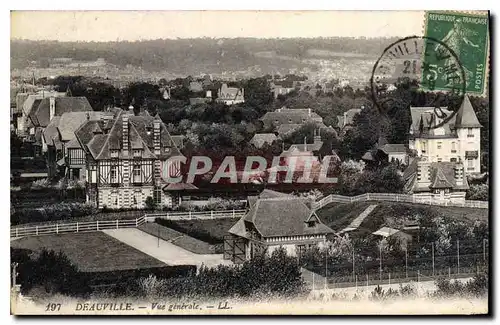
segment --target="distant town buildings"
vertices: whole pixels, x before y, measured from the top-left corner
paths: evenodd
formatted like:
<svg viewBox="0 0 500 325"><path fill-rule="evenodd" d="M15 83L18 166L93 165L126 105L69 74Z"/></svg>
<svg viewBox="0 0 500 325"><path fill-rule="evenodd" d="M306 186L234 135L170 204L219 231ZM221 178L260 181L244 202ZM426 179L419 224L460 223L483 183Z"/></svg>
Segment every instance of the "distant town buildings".
<svg viewBox="0 0 500 325"><path fill-rule="evenodd" d="M309 108L305 109L289 109L284 107L272 112L267 112L261 119L264 125L264 128L274 128L280 137L299 128L303 125L309 123L314 123L319 128L326 128L326 125L324 125L322 117L320 116Z"/></svg>

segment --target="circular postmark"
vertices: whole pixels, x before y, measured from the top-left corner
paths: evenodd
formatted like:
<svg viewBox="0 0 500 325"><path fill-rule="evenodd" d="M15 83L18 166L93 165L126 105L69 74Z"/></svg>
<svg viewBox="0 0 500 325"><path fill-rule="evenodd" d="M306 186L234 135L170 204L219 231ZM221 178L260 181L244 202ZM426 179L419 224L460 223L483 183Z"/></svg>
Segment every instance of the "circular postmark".
<svg viewBox="0 0 500 325"><path fill-rule="evenodd" d="M374 65L370 81L372 99L375 106L381 114L386 116L396 106L408 106L411 102L411 96L419 91L427 92L427 98L426 107L434 107L434 112L440 121L428 127L436 128L445 124L453 117L463 101L466 89L466 75L458 56L450 47L440 40L425 36L411 36L399 40L387 46ZM438 89L435 84L441 85ZM444 110L443 106L449 108Z"/></svg>

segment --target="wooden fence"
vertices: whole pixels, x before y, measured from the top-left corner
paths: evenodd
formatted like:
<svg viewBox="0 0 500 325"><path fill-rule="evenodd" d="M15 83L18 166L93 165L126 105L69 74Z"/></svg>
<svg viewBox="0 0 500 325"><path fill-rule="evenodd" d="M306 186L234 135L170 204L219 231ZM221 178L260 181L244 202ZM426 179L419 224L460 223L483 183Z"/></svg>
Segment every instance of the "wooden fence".
<svg viewBox="0 0 500 325"><path fill-rule="evenodd" d="M371 201L381 201L400 202L424 204L441 206L466 207L488 209L489 205L487 201L479 201L465 200L464 203L456 203L445 201L441 202L431 201L424 201L413 195L389 193L367 193L351 197L331 194L314 203L313 206L314 209L319 209L332 202L345 203L349 203Z"/></svg>
<svg viewBox="0 0 500 325"><path fill-rule="evenodd" d="M33 226L21 227L23 226L11 227L10 234L11 238L19 237L45 235L49 234L72 233L98 231L110 229L129 228L134 228L146 222L154 222L156 218L160 218L172 220L203 220L223 218L237 218L241 217L245 214L246 210L236 210L231 210L196 212L172 212L157 214L146 214L136 219L122 220L95 221L87 222L65 223L51 225Z"/></svg>
<svg viewBox="0 0 500 325"><path fill-rule="evenodd" d="M209 219L232 218L241 218L247 211L243 209L239 210L234 209L232 210L211 211L189 212L171 212L151 214L146 214L145 217L149 220L154 221L155 218L159 218L171 220L198 220L202 219L204 220Z"/></svg>
<svg viewBox="0 0 500 325"><path fill-rule="evenodd" d="M101 221L66 223L51 225L39 226L17 227L11 228L10 232L10 236L14 238L17 237L34 236L50 234L75 233L82 232L91 232L111 229L130 228L134 228L146 222L144 217L131 220L121 220Z"/></svg>

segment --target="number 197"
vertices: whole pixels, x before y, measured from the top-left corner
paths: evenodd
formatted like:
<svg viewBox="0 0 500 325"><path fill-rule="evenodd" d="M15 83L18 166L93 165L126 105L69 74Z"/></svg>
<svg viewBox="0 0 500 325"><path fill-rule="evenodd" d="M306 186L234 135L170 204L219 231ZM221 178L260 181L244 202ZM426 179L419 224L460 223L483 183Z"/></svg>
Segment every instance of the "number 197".
<svg viewBox="0 0 500 325"><path fill-rule="evenodd" d="M61 305L60 303L51 303L47 304L45 311L60 311Z"/></svg>

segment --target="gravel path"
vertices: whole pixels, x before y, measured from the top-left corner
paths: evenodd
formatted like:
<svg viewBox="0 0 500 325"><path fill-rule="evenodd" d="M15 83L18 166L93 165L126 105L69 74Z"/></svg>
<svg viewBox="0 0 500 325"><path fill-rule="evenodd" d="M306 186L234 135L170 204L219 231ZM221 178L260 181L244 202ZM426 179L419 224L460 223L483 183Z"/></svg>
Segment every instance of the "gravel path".
<svg viewBox="0 0 500 325"><path fill-rule="evenodd" d="M122 229L104 230L105 233L121 241L126 244L131 246L169 265L192 265L201 266L202 264L209 267L213 267L222 264L229 265L233 263L227 260L223 260L222 254L196 254L182 248L173 244L146 233L138 229L132 228Z"/></svg>

